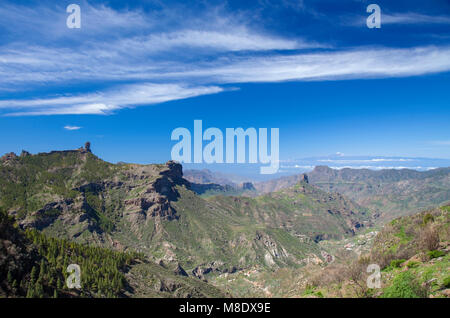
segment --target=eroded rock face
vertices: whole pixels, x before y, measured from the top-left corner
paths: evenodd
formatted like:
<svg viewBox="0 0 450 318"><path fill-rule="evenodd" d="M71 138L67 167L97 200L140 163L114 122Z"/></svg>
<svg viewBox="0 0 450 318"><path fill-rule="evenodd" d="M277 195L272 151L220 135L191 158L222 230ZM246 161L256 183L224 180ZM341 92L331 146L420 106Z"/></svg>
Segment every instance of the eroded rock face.
<svg viewBox="0 0 450 318"><path fill-rule="evenodd" d="M174 273L177 275L188 277L188 275L181 265L178 262L174 270Z"/></svg>
<svg viewBox="0 0 450 318"><path fill-rule="evenodd" d="M121 175L114 175L104 180L82 184L71 189L79 194L71 199L58 198L56 194L52 201L47 202L39 209L28 214L26 218L19 221L22 228L35 228L41 230L62 223L67 230L67 236L76 237L87 230L93 234L100 235L114 228L113 223L123 218L131 226L130 230L140 237L149 219L155 219L155 231L161 228L160 221L165 220L173 221L179 218L176 210L171 203L179 199L178 186L190 187L190 183L182 178L182 166L170 160L165 166L150 166L131 165L129 169L121 169ZM83 149L84 154L90 150L88 143ZM10 211L10 214L17 214L18 211ZM9 154L8 158L15 158L15 156Z"/></svg>
<svg viewBox="0 0 450 318"><path fill-rule="evenodd" d="M171 205L171 201L175 201L179 198L179 194L175 186L183 186L190 187L190 183L182 178L182 165L173 161L169 161L165 164L167 168L161 171L158 178L148 184L147 189L136 198L125 200L125 209L128 213L132 222L134 223L144 221L149 217L171 220L178 219L175 208Z"/></svg>
<svg viewBox="0 0 450 318"><path fill-rule="evenodd" d="M59 217L64 213L66 213L71 209L73 209L74 200L70 199L47 203L44 207L31 214L31 216L20 222L21 227L25 229L28 228L35 228L41 230L51 224Z"/></svg>
<svg viewBox="0 0 450 318"><path fill-rule="evenodd" d="M197 278L206 281L205 275L206 275L213 272L220 274L227 273L234 273L239 270L242 270L242 268L238 268L235 266L227 266L224 262L220 261L214 261L212 262L207 264L203 264L198 266L192 270L192 275Z"/></svg>
<svg viewBox="0 0 450 318"><path fill-rule="evenodd" d="M275 241L268 235L266 233L258 232L257 231L255 240L257 243L262 243L263 246L266 250L267 251L264 257L266 265L270 266L271 267L276 265L275 260L278 259L282 259L290 257L288 253L283 247L279 247Z"/></svg>
<svg viewBox="0 0 450 318"><path fill-rule="evenodd" d="M145 195L145 197L141 197L125 201L125 208L128 212L132 212L136 215L131 219L135 222L139 222L139 220L145 221L149 217L158 217L169 220L177 219L176 210L170 205L170 201L162 195L154 192L150 192Z"/></svg>

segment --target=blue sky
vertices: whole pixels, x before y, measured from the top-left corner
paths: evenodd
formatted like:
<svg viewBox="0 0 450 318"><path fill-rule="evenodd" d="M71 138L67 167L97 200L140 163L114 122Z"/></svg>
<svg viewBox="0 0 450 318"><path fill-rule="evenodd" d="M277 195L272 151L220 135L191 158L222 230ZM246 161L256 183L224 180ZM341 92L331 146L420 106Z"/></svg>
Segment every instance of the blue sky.
<svg viewBox="0 0 450 318"><path fill-rule="evenodd" d="M280 128L280 161L291 162L300 158L325 156L338 153L348 156L364 156L450 158L450 89L450 2L443 0L419 1L286 1L85 1L2 1L0 5L0 115L0 153L25 149L33 153L61 149L74 149L89 140L95 153L105 160L147 163L168 161L173 143L170 139L171 131L179 126L193 129L193 119L201 119L206 127ZM376 2L381 8L382 29L369 29L366 25L366 6ZM68 29L66 8L71 2L81 6L81 29Z"/></svg>

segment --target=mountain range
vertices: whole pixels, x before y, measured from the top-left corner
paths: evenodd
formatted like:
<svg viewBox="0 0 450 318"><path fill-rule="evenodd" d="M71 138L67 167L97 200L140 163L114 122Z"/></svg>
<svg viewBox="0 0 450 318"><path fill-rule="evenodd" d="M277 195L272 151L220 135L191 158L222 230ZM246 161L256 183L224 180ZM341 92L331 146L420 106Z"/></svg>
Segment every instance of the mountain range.
<svg viewBox="0 0 450 318"><path fill-rule="evenodd" d="M45 244L66 247L69 241L79 245L75 248L88 255L113 251L117 253L108 258L126 260L126 264L113 260L116 286L106 289L99 289L98 285L106 282L84 282L95 287L95 293L84 290L82 295L130 297L170 297L236 295L238 288L234 289L220 282L227 276L239 277L248 272L271 273L286 270L293 272L309 266L333 262L338 255L326 242L339 242L365 233L380 222L401 215L410 214L427 205L440 204L450 198L449 168L422 172L409 170L399 171L334 170L327 167L318 167L310 173L254 184L249 183L237 184L208 171L190 171L184 177L181 165L172 161L162 164L143 165L122 163L114 164L103 161L91 152L90 144L76 150L58 151L33 155L25 151L19 156L11 153L0 158L0 208L5 212L5 227L16 234L3 236L3 246L19 244L28 265L18 269L9 262L2 262L2 274L18 277L21 271L28 272L40 262L54 266L61 272L62 264L53 261L58 257L48 253L49 247ZM55 280L44 275L39 286L30 274L26 274L24 286L14 289L7 283L2 285L5 294L26 295L25 289L38 294L37 287L49 296L52 292L67 296L78 296L55 285ZM3 248L3 259L11 259L11 249ZM37 250L33 255L26 250Z"/></svg>
<svg viewBox="0 0 450 318"><path fill-rule="evenodd" d="M346 168L340 169L333 169L327 166L316 166L313 170L307 173L309 183L314 186L330 193L336 192L342 194L370 210L373 214L378 215L377 222L382 223L395 217L414 214L427 208L438 206L450 202L450 168L439 168L423 171L419 171L411 169L383 169L379 170ZM304 178L304 174L296 174L266 181L254 183L255 195L265 194L291 187ZM230 184L229 180L222 178L214 178L214 172L208 171L208 182L221 185ZM199 170L196 174L202 174L206 170ZM227 188L221 190L226 193Z"/></svg>

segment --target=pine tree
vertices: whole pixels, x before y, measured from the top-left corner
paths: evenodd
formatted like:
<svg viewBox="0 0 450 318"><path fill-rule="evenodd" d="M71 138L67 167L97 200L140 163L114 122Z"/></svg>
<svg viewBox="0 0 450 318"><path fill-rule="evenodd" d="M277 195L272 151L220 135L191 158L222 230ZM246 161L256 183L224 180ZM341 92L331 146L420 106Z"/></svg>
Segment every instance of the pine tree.
<svg viewBox="0 0 450 318"><path fill-rule="evenodd" d="M9 285L12 285L14 279L13 278L12 274L10 270L8 270L7 276L7 280Z"/></svg>
<svg viewBox="0 0 450 318"><path fill-rule="evenodd" d="M62 289L62 287L63 287L60 279L58 276L57 281L57 289Z"/></svg>
<svg viewBox="0 0 450 318"><path fill-rule="evenodd" d="M17 289L19 285L16 279L14 279L12 284L12 288L15 290L17 290Z"/></svg>
<svg viewBox="0 0 450 318"><path fill-rule="evenodd" d="M35 289L36 294L35 297L42 298L44 297L44 290L42 284L41 280L40 282L39 280L36 284Z"/></svg>
<svg viewBox="0 0 450 318"><path fill-rule="evenodd" d="M45 279L45 275L47 271L46 266L44 259L41 259L40 265L40 269L39 278L44 279Z"/></svg>
<svg viewBox="0 0 450 318"><path fill-rule="evenodd" d="M27 290L26 298L34 298L35 296L34 290L34 286L30 281L30 283Z"/></svg>
<svg viewBox="0 0 450 318"><path fill-rule="evenodd" d="M37 270L35 266L33 266L30 276L31 281L32 285L36 280L37 276Z"/></svg>

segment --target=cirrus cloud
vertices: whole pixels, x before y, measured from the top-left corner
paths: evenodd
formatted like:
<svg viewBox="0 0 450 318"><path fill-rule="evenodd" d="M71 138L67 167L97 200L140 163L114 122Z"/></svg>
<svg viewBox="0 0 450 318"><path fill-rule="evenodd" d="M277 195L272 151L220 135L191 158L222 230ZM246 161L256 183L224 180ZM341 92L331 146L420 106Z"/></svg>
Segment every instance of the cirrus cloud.
<svg viewBox="0 0 450 318"><path fill-rule="evenodd" d="M59 7L39 7L39 11L8 3L0 4L0 23L8 32L9 40L0 46L0 90L11 92L37 91L44 86L48 92L53 88L59 93L38 94L36 98L19 98L14 93L9 99L5 93L0 100L0 113L7 116L73 114L110 114L120 109L148 105L198 96L223 92L227 84L292 81L316 81L417 76L450 71L450 45L403 48L376 46L335 49L333 45L312 41L306 37L282 36L246 23L247 17L233 16L220 9L179 20L179 16L188 15L179 9L165 10L152 13L137 9L131 10L115 10L104 5L94 6L84 1L82 8L83 12L83 27L77 31L55 27L63 22ZM73 89L68 93L60 94L60 87L73 87L73 83L90 86L101 83L102 89L94 91L77 91ZM33 29L33 24L40 27L34 31L38 36L17 40ZM391 22L412 19L410 15L391 18ZM427 21L426 17L414 17Z"/></svg>

